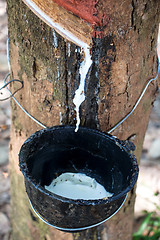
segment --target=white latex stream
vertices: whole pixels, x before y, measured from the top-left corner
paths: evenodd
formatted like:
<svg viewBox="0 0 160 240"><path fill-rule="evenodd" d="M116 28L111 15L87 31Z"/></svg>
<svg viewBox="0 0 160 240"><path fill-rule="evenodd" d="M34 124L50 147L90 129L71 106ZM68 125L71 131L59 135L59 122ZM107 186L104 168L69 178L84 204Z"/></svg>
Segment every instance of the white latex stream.
<svg viewBox="0 0 160 240"><path fill-rule="evenodd" d="M81 46L81 53L83 50L84 54L84 59L80 66L79 72L80 74L80 81L79 88L76 90L75 95L73 101L74 105L75 103L76 109L75 107L76 113L76 118L77 120L75 132L77 132L79 127L80 122L79 111L80 106L85 99L85 93L84 95L85 86L85 82L87 74L92 63L90 52L89 46L87 44L83 44L85 45Z"/></svg>
<svg viewBox="0 0 160 240"><path fill-rule="evenodd" d="M49 186L45 186L45 190L46 189L51 192L64 197L72 199L94 200L99 199L111 197L113 194L106 191L105 188L94 179L84 174L78 173L71 173L67 172L69 173L64 173L60 175L60 176L53 180Z"/></svg>

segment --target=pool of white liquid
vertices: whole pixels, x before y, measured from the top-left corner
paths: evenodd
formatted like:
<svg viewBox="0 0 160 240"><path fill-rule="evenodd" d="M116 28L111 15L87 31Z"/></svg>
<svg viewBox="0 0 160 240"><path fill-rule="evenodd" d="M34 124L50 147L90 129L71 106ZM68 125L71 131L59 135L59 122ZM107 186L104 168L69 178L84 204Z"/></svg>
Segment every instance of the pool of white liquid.
<svg viewBox="0 0 160 240"><path fill-rule="evenodd" d="M61 196L64 197L76 200L76 199L91 200L101 199L110 197L114 194L113 193L107 192L106 189L93 178L81 173L72 173L68 172L60 175L60 176L53 180L49 186L45 186L45 189L53 193Z"/></svg>

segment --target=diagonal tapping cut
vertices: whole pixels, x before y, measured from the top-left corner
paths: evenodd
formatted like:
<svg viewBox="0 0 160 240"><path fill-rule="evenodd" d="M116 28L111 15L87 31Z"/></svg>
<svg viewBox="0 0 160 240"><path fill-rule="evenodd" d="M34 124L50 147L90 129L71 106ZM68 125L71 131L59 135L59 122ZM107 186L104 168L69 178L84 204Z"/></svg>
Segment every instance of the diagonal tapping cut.
<svg viewBox="0 0 160 240"><path fill-rule="evenodd" d="M84 88L85 90L85 81L89 70L92 64L91 56L90 51L90 46L85 42L81 40L75 35L70 31L65 29L65 27L61 26L59 23L55 22L31 0L24 0L24 1L32 11L48 24L50 26L56 30L59 34L68 40L81 47L81 54L83 51L84 56L84 60L82 61L79 69L80 77L80 83L78 89L76 90L73 102L75 106L76 114L76 121L77 119L76 127L75 131L77 132L79 127L80 122L79 109L81 104L85 99Z"/></svg>

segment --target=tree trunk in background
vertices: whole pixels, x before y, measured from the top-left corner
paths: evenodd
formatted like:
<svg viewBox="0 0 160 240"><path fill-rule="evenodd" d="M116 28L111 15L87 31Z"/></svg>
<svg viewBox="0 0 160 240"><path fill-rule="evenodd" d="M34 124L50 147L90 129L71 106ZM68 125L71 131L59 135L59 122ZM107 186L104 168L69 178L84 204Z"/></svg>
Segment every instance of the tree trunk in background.
<svg viewBox="0 0 160 240"><path fill-rule="evenodd" d="M157 66L156 55L156 46L158 27L160 20L160 2L155 0L119 0L101 0L97 1L100 7L102 2L108 17L108 22L104 30L102 38L93 38L92 57L93 63L86 80L86 98L81 107L81 125L102 130L106 132L119 121L131 110L148 80L156 75ZM30 11L28 7L22 2L18 0L8 0L9 32L10 59L11 65L11 77L23 80L25 86L16 95L17 99L28 112L45 125L49 127L55 125L66 124L75 125L76 121L76 116L74 108L73 98L79 83L80 48L74 44L66 40L49 27ZM130 240L132 232L133 216L135 196L135 188L130 192L124 205L120 211L112 219L96 228L73 234L69 233L64 233L46 225L32 213L25 191L23 177L18 165L18 153L21 146L27 137L42 128L32 120L18 107L14 101L11 101L12 115L10 152L12 231L12 240L38 240L42 239L49 240L55 239L60 240L83 240L95 239L108 240ZM140 159L143 141L152 105L156 95L157 88L157 84L155 81L148 89L136 110L124 123L112 133L123 140L133 136L132 140L136 146L135 154L138 160ZM14 90L18 84L14 84L11 89Z"/></svg>

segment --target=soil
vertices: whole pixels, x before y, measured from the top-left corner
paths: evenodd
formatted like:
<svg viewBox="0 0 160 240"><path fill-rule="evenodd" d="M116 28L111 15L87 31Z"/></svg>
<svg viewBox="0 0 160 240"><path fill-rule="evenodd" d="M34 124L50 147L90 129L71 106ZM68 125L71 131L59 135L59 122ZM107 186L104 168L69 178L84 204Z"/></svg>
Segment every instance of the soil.
<svg viewBox="0 0 160 240"><path fill-rule="evenodd" d="M160 170L160 94L159 94L154 104L145 138L141 160L140 167L140 172L138 181L137 186L137 194L135 208L135 212L134 231L138 228L140 221L138 220L142 219L146 211L153 211L160 215L160 211L158 210L160 206L160 180L159 176ZM4 240L8 240L10 237L11 228L10 221L10 192L9 169L9 163L8 159L10 134L10 100L0 101L0 239ZM0 0L0 87L4 86L3 85L3 80L9 70L8 68L7 53L7 40L8 36L7 27L7 23L6 4L5 0ZM0 100L8 96L7 90L3 89L3 94L0 94Z"/></svg>

